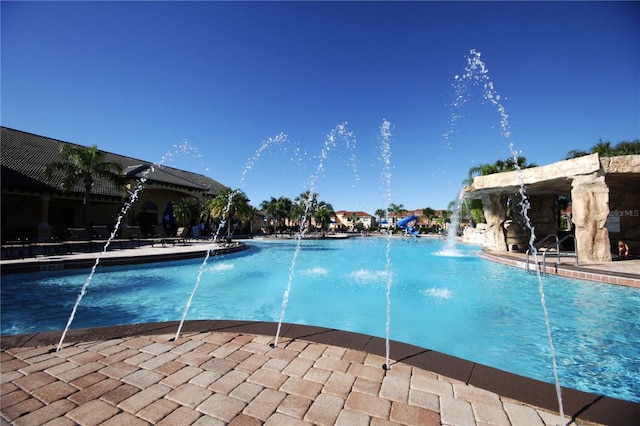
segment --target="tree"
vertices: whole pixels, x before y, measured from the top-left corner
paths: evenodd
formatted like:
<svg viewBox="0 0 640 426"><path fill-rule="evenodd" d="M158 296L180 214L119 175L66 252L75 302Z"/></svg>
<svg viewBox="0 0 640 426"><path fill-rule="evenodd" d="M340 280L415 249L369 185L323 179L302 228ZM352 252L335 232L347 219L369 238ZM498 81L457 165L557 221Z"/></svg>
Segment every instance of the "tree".
<svg viewBox="0 0 640 426"><path fill-rule="evenodd" d="M422 209L422 217L428 220L430 225L430 223L431 221L435 215L435 210L429 207L425 207L427 208Z"/></svg>
<svg viewBox="0 0 640 426"><path fill-rule="evenodd" d="M567 153L566 159L571 159L580 157L584 156L589 155L589 152L583 150L579 150L575 149L576 150L572 150Z"/></svg>
<svg viewBox="0 0 640 426"><path fill-rule="evenodd" d="M273 221L276 220L277 221L279 217L278 214L278 201L275 197L271 197L270 201L265 200L260 204L260 208L265 212L269 222L273 224ZM274 224L274 234L278 235L277 234Z"/></svg>
<svg viewBox="0 0 640 426"><path fill-rule="evenodd" d="M478 176L482 176L509 171L534 167L538 165L534 163L527 163L526 157L522 156L515 157L517 158L510 157L505 160L498 160L494 163L480 164L469 169L467 179L463 181L463 184L470 185L473 183L473 179Z"/></svg>
<svg viewBox="0 0 640 426"><path fill-rule="evenodd" d="M179 223L183 226L187 226L193 222L198 218L199 213L199 205L198 200L192 197L181 197L178 201L174 202L173 206L175 215Z"/></svg>
<svg viewBox="0 0 640 426"><path fill-rule="evenodd" d="M210 211L211 217L222 221L226 221L227 229L227 239L231 239L232 231L231 233L233 219L241 220L246 218L252 210L247 197L240 189L231 189L227 188L219 193L212 199L208 200L206 208Z"/></svg>
<svg viewBox="0 0 640 426"><path fill-rule="evenodd" d="M273 197L269 200L264 200L259 207L266 213L269 220L271 221L275 221L274 232L277 236L277 228L282 228L285 221L292 216L292 209L293 203L289 198L282 196L277 199Z"/></svg>
<svg viewBox="0 0 640 426"><path fill-rule="evenodd" d="M436 222L438 226L439 230L441 230L446 228L446 223L449 223L452 215L452 211L450 210L441 210L441 215L436 218Z"/></svg>
<svg viewBox="0 0 640 426"><path fill-rule="evenodd" d="M356 212L352 212L347 218L348 222L350 222L354 231L358 229L358 225L360 225L360 219Z"/></svg>
<svg viewBox="0 0 640 426"><path fill-rule="evenodd" d="M258 210L254 207L249 204L247 199L247 208L241 210L237 212L237 216L240 221L248 222L249 226L249 231L252 235L253 231L252 224L255 217L258 216Z"/></svg>
<svg viewBox="0 0 640 426"><path fill-rule="evenodd" d="M322 228L323 234L324 236L324 232L328 227L331 222L332 216L333 218L335 214L332 205L324 202L319 203L319 204L315 214L316 223L320 223Z"/></svg>
<svg viewBox="0 0 640 426"><path fill-rule="evenodd" d="M86 229L90 228L90 209L92 188L96 180L103 180L118 186L123 184L122 165L118 163L105 161L105 153L98 150L97 146L86 147L64 144L60 150L60 156L66 160L51 162L45 167L45 175L49 181L54 177L60 177L62 188L65 192L70 192L78 185L83 185L84 193L83 224Z"/></svg>
<svg viewBox="0 0 640 426"><path fill-rule="evenodd" d="M614 155L614 150L609 141L605 142L604 143L601 139L597 144L592 147L591 152L593 153L597 153L602 157L609 157Z"/></svg>
<svg viewBox="0 0 640 426"><path fill-rule="evenodd" d="M640 140L638 139L634 140L633 142L625 141L620 142L614 146L608 141L602 141L600 138L599 142L592 146L589 151L577 150L572 150L567 153L566 159L570 159L597 153L601 157L606 157L626 155L640 155Z"/></svg>
<svg viewBox="0 0 640 426"><path fill-rule="evenodd" d="M394 213L395 217L395 222L394 226L397 227L397 221L399 220L400 216L407 212L408 211L404 208L403 204L397 204L391 203L388 208L387 211L391 213L391 212Z"/></svg>
<svg viewBox="0 0 640 426"><path fill-rule="evenodd" d="M295 205L294 211L297 219L303 220L304 219L306 223L300 225L307 225L307 229L309 227L311 222L311 218L315 215L318 205L318 193L312 193L309 191L305 191L298 196L294 201Z"/></svg>
<svg viewBox="0 0 640 426"><path fill-rule="evenodd" d="M614 148L616 155L640 155L640 140L637 138L634 142L623 141L617 144Z"/></svg>

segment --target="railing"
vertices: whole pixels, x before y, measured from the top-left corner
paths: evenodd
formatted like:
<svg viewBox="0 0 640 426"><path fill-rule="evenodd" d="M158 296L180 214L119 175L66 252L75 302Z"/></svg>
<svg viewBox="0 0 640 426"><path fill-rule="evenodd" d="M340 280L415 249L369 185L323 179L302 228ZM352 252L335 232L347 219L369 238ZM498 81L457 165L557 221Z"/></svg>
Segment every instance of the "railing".
<svg viewBox="0 0 640 426"><path fill-rule="evenodd" d="M557 245L558 241L558 236L555 234L549 234L543 238L534 245L534 246L536 250L536 253L538 248L542 247L545 242L551 239L555 240L554 241L551 246L552 247L552 246ZM531 252L531 248L529 248L526 253L526 262L527 266L526 269L528 272L529 268L529 256ZM537 263L536 265L536 269L538 267ZM548 249L550 246L547 246Z"/></svg>
<svg viewBox="0 0 640 426"><path fill-rule="evenodd" d="M551 254L553 256L557 256L557 260L556 264L560 263L560 257L575 257L575 266L578 266L578 260L577 243L574 235L568 234L561 239L555 244L556 252ZM560 245L567 239L573 239L573 243L574 251L570 252L561 253L560 249ZM546 271L546 256L548 252L546 250L543 254L543 271Z"/></svg>
<svg viewBox="0 0 640 426"><path fill-rule="evenodd" d="M542 268L542 272L546 274L546 259L547 255L552 256L556 256L557 260L556 264L560 264L560 257L571 257L575 258L575 265L578 266L578 260L577 243L574 235L569 234L560 239L554 234L549 234L542 239L537 243L534 246L536 250L544 246L545 249L543 253ZM574 248L573 252L568 251L563 253L560 248L561 244L568 239L573 239ZM527 249L526 256L527 270L530 270L529 254L531 253L531 249ZM553 240L551 244L544 245L549 239ZM536 271L539 266L536 262Z"/></svg>

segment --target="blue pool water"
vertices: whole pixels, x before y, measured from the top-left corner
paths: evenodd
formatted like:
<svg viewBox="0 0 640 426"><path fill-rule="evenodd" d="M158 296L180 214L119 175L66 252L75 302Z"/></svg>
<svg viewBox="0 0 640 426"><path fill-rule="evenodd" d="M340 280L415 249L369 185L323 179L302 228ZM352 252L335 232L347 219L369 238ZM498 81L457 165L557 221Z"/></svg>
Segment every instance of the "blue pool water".
<svg viewBox="0 0 640 426"><path fill-rule="evenodd" d="M424 347L529 377L553 383L550 354L536 275L480 259L475 246L458 246L459 256L442 256L443 242L423 238L418 240L392 239L390 252L393 278L391 297L391 339ZM640 403L640 290L631 288L544 276L543 281L562 386ZM346 330L384 337L386 317L386 238L356 238L347 240L302 241L284 321ZM226 319L278 321L296 241L253 241L248 252L210 258L186 319ZM191 260L124 267L100 267L78 309L72 328L79 328L129 323L179 320L197 277L202 260ZM66 271L2 276L1 334L63 329L89 270Z"/></svg>

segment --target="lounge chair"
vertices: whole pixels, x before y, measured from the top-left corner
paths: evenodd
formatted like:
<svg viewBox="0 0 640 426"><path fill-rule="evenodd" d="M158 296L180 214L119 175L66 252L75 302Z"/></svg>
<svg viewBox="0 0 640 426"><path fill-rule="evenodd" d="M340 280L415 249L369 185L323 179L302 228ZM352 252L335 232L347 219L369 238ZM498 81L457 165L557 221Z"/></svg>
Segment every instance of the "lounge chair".
<svg viewBox="0 0 640 426"><path fill-rule="evenodd" d="M85 228L69 228L69 233L70 233L73 240L78 241L89 241L90 239L90 235Z"/></svg>
<svg viewBox="0 0 640 426"><path fill-rule="evenodd" d="M41 253L43 256L63 254L68 254L72 252L74 247L83 246L87 243L75 241L71 241L71 235L67 227L58 225L53 227L48 234L30 243L29 252L34 257Z"/></svg>
<svg viewBox="0 0 640 426"><path fill-rule="evenodd" d="M91 239L91 234L84 228L68 228L69 232L71 235L71 239L66 243L71 246L76 247L80 250L91 251L95 251L101 242Z"/></svg>
<svg viewBox="0 0 640 426"><path fill-rule="evenodd" d="M104 245L112 236L112 232L108 230L107 226L93 226L92 230L93 230L92 240L96 240ZM121 249L126 247L127 243L131 242L133 248L134 248L133 243L129 238L124 238L121 236L116 236L111 239L111 245L115 246L117 244Z"/></svg>
<svg viewBox="0 0 640 426"><path fill-rule="evenodd" d="M184 238L185 242L184 240L185 245L190 240L189 235L189 227L179 227L176 234L178 238Z"/></svg>
<svg viewBox="0 0 640 426"><path fill-rule="evenodd" d="M174 245L177 243L181 243L185 246L187 242L187 238L183 236L179 236L173 237L168 236L163 226L161 225L154 225L153 230L154 228L154 237L159 237L161 243L163 247L168 243ZM182 232L183 233L185 232L183 227Z"/></svg>
<svg viewBox="0 0 640 426"><path fill-rule="evenodd" d="M140 227L138 226L129 226L123 227L122 234L123 238L127 238L133 245L134 241L138 248L141 243L146 244L151 244L153 248L154 244L161 242L156 238L151 238L145 237Z"/></svg>

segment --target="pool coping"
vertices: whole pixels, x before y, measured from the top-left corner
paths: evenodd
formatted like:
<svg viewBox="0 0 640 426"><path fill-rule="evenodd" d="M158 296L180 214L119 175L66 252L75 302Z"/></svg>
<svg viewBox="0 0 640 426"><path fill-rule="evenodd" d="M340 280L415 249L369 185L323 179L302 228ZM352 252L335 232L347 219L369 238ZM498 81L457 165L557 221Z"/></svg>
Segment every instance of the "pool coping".
<svg viewBox="0 0 640 426"><path fill-rule="evenodd" d="M538 262L541 273L555 275L567 278L572 278L603 283L640 288L640 274L636 274L619 271L611 271L597 268L599 266L576 266L572 264L562 263L554 263L550 262L543 268L542 262ZM524 254L519 254L520 256L512 254L499 253L483 250L478 252L478 256L486 260L517 268L531 271L535 271L536 265L532 258L528 265Z"/></svg>
<svg viewBox="0 0 640 426"><path fill-rule="evenodd" d="M72 269L89 268L95 265L98 258L100 266L123 266L148 263L204 258L208 249L211 256L236 253L249 250L250 246L242 242L235 242L227 244L214 243L205 241L200 241L193 243L163 247L143 246L131 249L109 250L100 257L100 252L77 253L61 256L45 256L21 259L13 259L0 261L0 270L2 275L8 274L51 271Z"/></svg>
<svg viewBox="0 0 640 426"><path fill-rule="evenodd" d="M428 371L531 405L557 413L559 409L555 385L532 379L466 360L409 344L390 340L390 359ZM574 421L581 420L610 425L621 425L632 424L640 418L640 404L562 387L563 408L566 416ZM351 349L386 357L386 341L382 338L329 328L286 323L282 325L280 336L284 338L305 341ZM170 334L176 333L179 321L148 323L68 330L64 345L89 341L104 341L114 339L147 335ZM227 332L271 336L275 336L278 323L268 322L226 320L193 320L184 322L182 333L206 333ZM48 331L0 336L0 347L2 351L13 348L43 346L57 344L62 331Z"/></svg>

